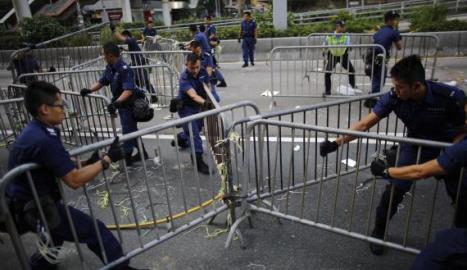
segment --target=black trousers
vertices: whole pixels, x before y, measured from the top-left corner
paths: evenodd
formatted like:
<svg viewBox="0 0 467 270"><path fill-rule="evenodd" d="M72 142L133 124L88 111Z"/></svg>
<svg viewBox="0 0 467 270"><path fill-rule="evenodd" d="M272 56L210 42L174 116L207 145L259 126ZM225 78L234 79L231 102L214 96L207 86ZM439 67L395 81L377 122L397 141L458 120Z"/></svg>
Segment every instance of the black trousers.
<svg viewBox="0 0 467 270"><path fill-rule="evenodd" d="M329 52L328 51L327 59L327 63L325 69L326 73L325 74L325 93L329 95L331 94L331 73L334 69L337 63L340 63L342 67L349 71L349 83L354 89L355 87L355 70L352 64L349 59L348 52L346 51L344 55L340 56L334 56Z"/></svg>

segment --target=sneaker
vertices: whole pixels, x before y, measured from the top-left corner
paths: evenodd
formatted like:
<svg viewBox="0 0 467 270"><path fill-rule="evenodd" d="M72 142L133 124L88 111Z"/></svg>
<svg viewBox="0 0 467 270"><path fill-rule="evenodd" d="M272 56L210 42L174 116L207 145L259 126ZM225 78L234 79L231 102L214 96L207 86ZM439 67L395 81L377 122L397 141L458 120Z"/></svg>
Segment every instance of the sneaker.
<svg viewBox="0 0 467 270"><path fill-rule="evenodd" d="M248 64L246 63L245 62L242 66L242 68L248 67Z"/></svg>
<svg viewBox="0 0 467 270"><path fill-rule="evenodd" d="M217 85L217 87L227 87L227 85L225 81L226 80L224 80L220 81Z"/></svg>
<svg viewBox="0 0 467 270"><path fill-rule="evenodd" d="M374 255L379 256L383 255L385 248L384 246L378 244L372 243L369 244L370 250ZM371 237L375 238L380 239L382 240L384 237L384 233L380 233L375 230L377 229L374 229L371 235Z"/></svg>

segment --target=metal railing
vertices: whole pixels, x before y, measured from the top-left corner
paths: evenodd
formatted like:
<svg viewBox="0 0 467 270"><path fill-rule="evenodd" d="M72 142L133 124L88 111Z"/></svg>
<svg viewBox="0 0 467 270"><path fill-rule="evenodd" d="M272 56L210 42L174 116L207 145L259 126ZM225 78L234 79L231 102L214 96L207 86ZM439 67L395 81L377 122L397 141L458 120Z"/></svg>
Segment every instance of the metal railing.
<svg viewBox="0 0 467 270"><path fill-rule="evenodd" d="M451 145L446 143L398 137L326 127L272 120L257 120L248 124L245 133L245 154L241 169L242 193L243 202L240 216L232 227L226 246L230 244L232 234L241 222L251 217L251 212L258 212L357 239L416 254L429 242L434 232L451 225L457 210L450 207L449 197L457 207L459 192L463 177L462 173L452 178L444 178L445 182L457 187L457 194L451 194L447 197L440 193L437 180L425 180L424 185L413 183L410 192L410 196L405 196L404 203L406 207L399 209L399 214L390 221L386 217L386 227L383 240L371 236L371 230L374 220L374 208L379 191L384 186L383 181L377 179L365 170L371 161L364 159L364 156L379 156L385 149L398 144L396 161L397 165L401 145L413 147L418 154L416 163L425 162L421 157L423 151L437 149L438 151ZM339 148L336 154L331 154L323 158L315 156L321 140L343 135L349 135L355 138L355 142ZM289 133L289 137L279 137L270 134ZM328 162L332 155L336 157L336 163ZM394 186L390 190L391 202L394 195Z"/></svg>
<svg viewBox="0 0 467 270"><path fill-rule="evenodd" d="M154 141L154 160L145 160L142 155L141 170L132 170L123 163L120 173L112 175L106 172L101 173L94 182L86 184L80 189L72 192L60 181L51 180L51 184L56 183L62 200L55 202L56 207L63 208L62 220L71 225L66 225L70 233L65 240L74 242L81 267L86 268L87 260L79 244L84 238L79 234L84 231L96 237L95 253L102 258L104 265L103 269L109 269L202 223L229 209L235 210L229 202L230 195L225 174L217 169L222 168L208 150L206 155L211 174L203 178L197 172L194 149L185 152L177 147L167 148L163 141L170 138L176 138L176 128L183 125L189 125L191 145L193 142L193 121L205 121L209 117L219 118L225 115L233 115L235 110L245 112L244 117L248 116L247 112L250 108L254 114L259 112L256 106L249 102L238 102L238 103L207 111L140 130L120 137L120 141L137 140L139 147L143 147L143 139L148 146L148 140ZM39 164L25 164L15 168L5 175L0 183L0 221L5 224L18 257L18 261L23 269L29 269L28 260L24 246L27 236L19 236L25 231L19 231L9 207L6 191L14 179L25 179L34 195L30 198L38 210L38 218L46 233L54 239L54 230L44 214L44 210L38 199L45 194L39 194L33 181L34 169L39 168ZM122 246L125 254L113 261L107 260L105 251L107 246L102 237L103 232L109 237L109 232L103 227L103 223L107 224L107 228L116 231L116 239ZM101 151L112 143L113 139L101 141L69 152L79 162L86 159L90 152ZM79 231L75 230L78 222L75 217L77 212L85 213L90 219L85 228L82 223ZM209 139L211 130L207 128L203 131ZM206 140L206 149L212 148L210 140ZM130 237L137 241L127 241ZM190 163L190 157L195 163ZM32 227L25 230L34 230Z"/></svg>
<svg viewBox="0 0 467 270"><path fill-rule="evenodd" d="M438 53L440 49L440 44L439 37L433 34L415 33L402 33L402 47L400 51L393 47L391 50L389 59L392 64L407 56L415 54L419 55L426 72L427 78L434 79L435 77L436 66ZM350 38L350 44L373 44L373 33L346 33ZM312 33L307 38L307 45L322 45L325 38L334 33Z"/></svg>
<svg viewBox="0 0 467 270"><path fill-rule="evenodd" d="M334 46L323 45L307 46L297 46L277 47L272 50L270 54L271 82L271 100L273 105L277 106L277 98L286 97L314 98L331 97L344 97L353 96L361 94L367 94L371 92L372 78L374 75L384 76L384 70L376 67L376 61L371 61L370 65L366 68L365 56L369 55L373 59L378 59L380 66L386 61L385 56L385 51L382 46L373 44L369 45L364 45ZM337 57L333 55L343 50L347 51L344 55ZM380 81L380 90L384 85L383 80Z"/></svg>

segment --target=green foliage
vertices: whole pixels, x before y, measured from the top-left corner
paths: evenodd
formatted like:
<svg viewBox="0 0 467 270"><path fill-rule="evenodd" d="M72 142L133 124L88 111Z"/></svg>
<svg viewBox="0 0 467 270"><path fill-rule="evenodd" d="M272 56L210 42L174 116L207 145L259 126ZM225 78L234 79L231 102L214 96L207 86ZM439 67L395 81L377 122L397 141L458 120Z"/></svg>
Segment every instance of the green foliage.
<svg viewBox="0 0 467 270"><path fill-rule="evenodd" d="M29 43L36 44L63 35L67 32L64 26L63 26L56 20L49 17L43 16L36 16L38 17L27 18L23 19L19 25L20 32L22 37L24 41Z"/></svg>
<svg viewBox="0 0 467 270"><path fill-rule="evenodd" d="M423 7L418 9L410 15L410 20L411 24L410 29L412 31L424 32L429 31L454 31L467 30L467 22L463 21L455 20L448 21L447 19L448 11L447 7L443 5L437 5L435 6L431 6Z"/></svg>
<svg viewBox="0 0 467 270"><path fill-rule="evenodd" d="M123 23L119 23L118 26L119 26L123 29L142 28L145 27L145 23L143 22L133 22L131 23L125 22Z"/></svg>
<svg viewBox="0 0 467 270"><path fill-rule="evenodd" d="M67 38L64 42L65 44L63 45L70 47L86 46L90 46L93 45L92 42L92 38L91 34L87 33L82 33L82 34L71 36L73 37Z"/></svg>
<svg viewBox="0 0 467 270"><path fill-rule="evenodd" d="M4 50L17 49L21 48L22 39L21 35L17 32L1 31L0 30L0 35L2 38L2 42L0 42L0 50Z"/></svg>

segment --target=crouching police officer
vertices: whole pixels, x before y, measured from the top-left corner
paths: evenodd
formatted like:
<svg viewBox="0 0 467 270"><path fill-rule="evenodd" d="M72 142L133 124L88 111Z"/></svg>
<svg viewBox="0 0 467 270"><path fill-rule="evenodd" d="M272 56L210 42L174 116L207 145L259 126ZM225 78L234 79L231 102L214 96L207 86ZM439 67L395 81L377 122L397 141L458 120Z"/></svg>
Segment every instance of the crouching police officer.
<svg viewBox="0 0 467 270"><path fill-rule="evenodd" d="M93 220L90 216L70 206L65 206L62 202L58 184L56 178L60 179L72 189L76 189L91 181L102 171L108 168L111 162L116 162L124 157L117 137L111 145L106 154L100 157L97 152L86 162L84 167L77 169L71 160L60 139L60 130L54 126L60 125L64 118L64 105L59 89L53 85L43 81L37 81L29 84L24 97L25 105L29 113L33 116L33 120L23 129L10 151L8 166L9 170L26 163L37 163L40 167L29 172L46 218L51 238L56 246L60 246L66 241L74 241L70 224L64 207L68 207L71 219L76 230L78 241L85 244L104 262ZM32 232L42 233L45 225L39 214L28 179L24 173L12 181L7 187L6 193L10 203L10 208L14 217L19 233ZM96 220L98 232L104 244L104 250L108 263L124 256L120 243L101 221ZM30 265L32 269L55 269L56 265L49 262L37 251L31 258ZM127 262L115 269L132 269Z"/></svg>
<svg viewBox="0 0 467 270"><path fill-rule="evenodd" d="M201 65L201 60L196 54L190 53L186 59L186 70L180 75L179 90L177 101L180 105L178 109L178 113L181 118L199 113L204 109L209 109L214 105L208 100L203 83L210 87L210 78L205 69ZM203 150L202 141L200 136L203 126L203 118L195 121L191 122L196 160L197 170L204 174L209 174L209 166L202 160ZM190 140L189 123L183 125L183 131L177 134L177 142L179 147L184 148L190 147ZM172 141L172 146L176 146L175 141Z"/></svg>
<svg viewBox="0 0 467 270"><path fill-rule="evenodd" d="M220 87L226 87L227 85L223 76L220 70L216 69L214 64L213 57L210 53L202 52L201 44L197 41L192 41L190 44L191 51L199 57L201 61L201 67L205 69L211 80L212 92L215 98L219 101L219 97L216 90L215 86ZM219 84L215 84L219 81Z"/></svg>
<svg viewBox="0 0 467 270"><path fill-rule="evenodd" d="M366 131L394 111L398 118L400 118L407 128L408 137L437 141L452 142L464 135L465 129L464 94L462 90L439 83L425 80L425 71L418 56L413 55L400 60L391 70L391 76L395 89L383 95L374 107L372 112L355 124L351 129L361 131ZM398 204L402 201L405 193L410 189L412 182L398 179L388 179L389 183L386 187L376 211L375 226L371 236L382 240L384 235L387 215L391 218L396 212ZM415 164L417 160L417 148L403 143L400 147L400 153L397 166L403 166ZM338 137L334 142L326 141L320 144L320 155L324 156L331 152L336 151L338 147L352 140L351 136ZM425 147L421 152L421 162L427 161L437 157L439 153L438 149ZM376 255L382 255L384 250L382 246L375 244L370 244L371 251ZM391 186L394 186L394 194L390 213L388 213L391 193ZM452 183L445 178L445 184L449 190Z"/></svg>
<svg viewBox="0 0 467 270"><path fill-rule="evenodd" d="M467 269L467 182L467 175L464 170L463 180L461 178L459 198L457 202L457 207L455 223L457 227L462 227L444 230L438 233L434 242L430 244L417 256L411 269L414 270L453 269ZM457 189L461 169L467 167L467 138L459 143L447 148L441 155L436 158L422 164L400 167L394 167L388 168L388 165L379 160L372 162L371 167L372 173L377 176L382 176L386 178L394 178L408 180L419 180L433 176L446 175L452 178L452 188ZM449 191L447 192L457 192L457 190Z"/></svg>
<svg viewBox="0 0 467 270"><path fill-rule="evenodd" d="M140 94L135 85L133 72L130 68L120 57L120 52L118 46L112 42L108 42L103 46L102 53L105 59L108 64L104 73L101 78L88 89L81 89L81 95L85 96L100 89L105 85L109 85L113 96L112 102L108 107L109 113L113 115L118 111L122 128L122 133L125 134L137 131L137 123L133 115L133 104L131 101L134 95ZM140 161L140 149L138 149L136 138L135 140L125 141L124 143L125 159L127 165L130 166L134 162ZM148 155L143 146L143 154L145 159L147 159ZM137 155L131 156L135 147L138 151Z"/></svg>

